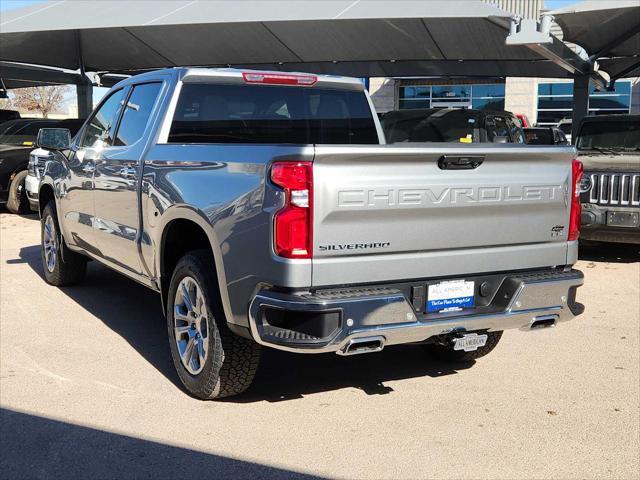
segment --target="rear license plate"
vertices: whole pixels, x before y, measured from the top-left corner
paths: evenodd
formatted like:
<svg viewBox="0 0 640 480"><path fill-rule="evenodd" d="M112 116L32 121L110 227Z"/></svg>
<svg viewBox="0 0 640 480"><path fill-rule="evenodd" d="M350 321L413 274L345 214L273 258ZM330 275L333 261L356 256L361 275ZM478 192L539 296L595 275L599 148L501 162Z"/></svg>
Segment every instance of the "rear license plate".
<svg viewBox="0 0 640 480"><path fill-rule="evenodd" d="M633 228L638 227L639 223L639 214L634 212L607 212L607 225L613 226L624 227L628 227Z"/></svg>
<svg viewBox="0 0 640 480"><path fill-rule="evenodd" d="M446 281L434 284L428 286L427 307L427 312L438 312L457 311L474 306L474 281L455 280L453 281Z"/></svg>
<svg viewBox="0 0 640 480"><path fill-rule="evenodd" d="M460 338L456 338L454 342L453 350L463 350L467 352L476 350L481 347L485 346L485 345L489 336L485 335L469 334Z"/></svg>

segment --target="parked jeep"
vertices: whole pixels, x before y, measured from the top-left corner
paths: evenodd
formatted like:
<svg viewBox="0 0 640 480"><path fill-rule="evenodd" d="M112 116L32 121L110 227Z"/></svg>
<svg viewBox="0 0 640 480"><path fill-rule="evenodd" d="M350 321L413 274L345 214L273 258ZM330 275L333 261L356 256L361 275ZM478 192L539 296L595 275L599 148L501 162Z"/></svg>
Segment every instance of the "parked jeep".
<svg viewBox="0 0 640 480"><path fill-rule="evenodd" d="M275 72L179 68L133 76L113 87L72 142L66 129L41 129L38 146L62 152L63 160L46 162L39 192L42 232L42 262L46 281L58 287L82 281L89 257L159 292L166 314L168 338L174 366L186 390L198 398L209 399L238 394L249 386L257 369L261 346L308 354L330 352L347 355L377 352L390 345L420 343L432 354L454 362L479 358L493 350L506 329L529 330L551 326L580 314L584 307L576 301L576 290L584 282L582 273L572 268L577 259L580 211L577 187L582 172L571 147L434 143L385 145L385 138L365 89L359 79Z"/></svg>
<svg viewBox="0 0 640 480"><path fill-rule="evenodd" d="M584 165L585 171L582 182L582 238L586 240L640 244L640 115L605 115L585 118L581 124L576 143L580 160Z"/></svg>

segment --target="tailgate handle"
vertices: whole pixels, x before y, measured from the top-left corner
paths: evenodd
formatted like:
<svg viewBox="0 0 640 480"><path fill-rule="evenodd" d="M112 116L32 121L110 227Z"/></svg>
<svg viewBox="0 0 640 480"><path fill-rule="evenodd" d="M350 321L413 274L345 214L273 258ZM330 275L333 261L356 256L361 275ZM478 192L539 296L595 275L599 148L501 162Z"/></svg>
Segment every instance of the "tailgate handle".
<svg viewBox="0 0 640 480"><path fill-rule="evenodd" d="M451 170L474 169L483 163L484 159L484 156L470 155L463 156L443 155L438 161L438 167L443 170Z"/></svg>

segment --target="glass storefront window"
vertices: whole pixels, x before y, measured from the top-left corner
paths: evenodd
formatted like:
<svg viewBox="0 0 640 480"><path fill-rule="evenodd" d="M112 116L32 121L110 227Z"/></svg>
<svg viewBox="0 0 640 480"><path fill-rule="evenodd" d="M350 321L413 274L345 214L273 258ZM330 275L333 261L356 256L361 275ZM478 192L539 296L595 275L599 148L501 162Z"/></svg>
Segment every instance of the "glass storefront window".
<svg viewBox="0 0 640 480"><path fill-rule="evenodd" d="M445 86L432 86L432 97L435 98L458 99L465 98L469 98L471 95L471 86L457 86L449 85Z"/></svg>
<svg viewBox="0 0 640 480"><path fill-rule="evenodd" d="M493 98L500 97L504 98L505 94L505 84L489 84L487 85L472 85L472 95L474 98L479 97L491 97Z"/></svg>
<svg viewBox="0 0 640 480"><path fill-rule="evenodd" d="M572 118L572 101L573 83L566 82L564 83L542 83L538 85L538 125L554 125L564 118ZM596 92L592 86L589 98L589 115L618 114L626 114L630 112L631 98L631 83L627 81L620 81L615 83L615 91L602 91Z"/></svg>
<svg viewBox="0 0 640 480"><path fill-rule="evenodd" d="M399 109L426 109L431 108L429 100L399 99Z"/></svg>
<svg viewBox="0 0 640 480"><path fill-rule="evenodd" d="M573 83L542 83L538 85L538 96L560 95L564 95L573 96Z"/></svg>
<svg viewBox="0 0 640 480"><path fill-rule="evenodd" d="M629 107L628 96L592 96L589 100L589 108L592 109L596 108L601 109L619 109L628 110Z"/></svg>
<svg viewBox="0 0 640 480"><path fill-rule="evenodd" d="M615 91L610 92L606 91L604 92L595 90L595 86L591 86L590 93L591 96L598 95L613 95L617 94L622 95L629 95L631 92L631 83L627 81L619 81L614 84Z"/></svg>
<svg viewBox="0 0 640 480"><path fill-rule="evenodd" d="M505 84L478 84L476 85L445 85L423 86L404 86L399 88L399 109L424 108L469 108L491 110L504 110Z"/></svg>
<svg viewBox="0 0 640 480"><path fill-rule="evenodd" d="M411 98L430 98L430 87L400 87L400 98L406 99Z"/></svg>
<svg viewBox="0 0 640 480"><path fill-rule="evenodd" d="M572 109L572 97L538 97L538 109L543 110L556 109Z"/></svg>
<svg viewBox="0 0 640 480"><path fill-rule="evenodd" d="M483 98L479 99L475 97L472 101L472 109L484 110L503 111L505 102L504 103L504 98Z"/></svg>
<svg viewBox="0 0 640 480"><path fill-rule="evenodd" d="M618 109L612 110L602 109L600 110L590 110L589 113L591 115L608 115L621 114L625 114L630 113L626 110L623 111Z"/></svg>

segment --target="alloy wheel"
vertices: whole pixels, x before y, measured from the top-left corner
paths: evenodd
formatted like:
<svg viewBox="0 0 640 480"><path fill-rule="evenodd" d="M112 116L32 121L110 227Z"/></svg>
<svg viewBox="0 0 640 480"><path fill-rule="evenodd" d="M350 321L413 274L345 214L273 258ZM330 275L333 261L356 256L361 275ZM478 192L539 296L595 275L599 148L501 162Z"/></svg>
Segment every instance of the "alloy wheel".
<svg viewBox="0 0 640 480"><path fill-rule="evenodd" d="M46 217L44 225L44 233L43 244L46 266L49 272L53 273L56 265L57 257L57 236L53 218L50 215Z"/></svg>
<svg viewBox="0 0 640 480"><path fill-rule="evenodd" d="M182 364L190 374L195 375L201 372L204 367L208 353L209 317L202 289L194 278L187 276L180 281L175 295L173 313L175 340Z"/></svg>

